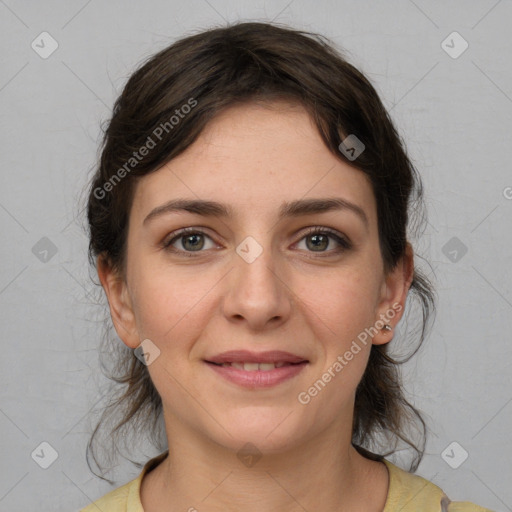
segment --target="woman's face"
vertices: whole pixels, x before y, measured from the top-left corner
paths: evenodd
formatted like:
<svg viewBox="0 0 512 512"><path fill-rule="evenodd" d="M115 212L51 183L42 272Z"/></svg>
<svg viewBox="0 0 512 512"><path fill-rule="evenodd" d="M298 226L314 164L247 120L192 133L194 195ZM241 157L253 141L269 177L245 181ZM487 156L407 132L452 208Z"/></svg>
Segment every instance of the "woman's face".
<svg viewBox="0 0 512 512"><path fill-rule="evenodd" d="M110 271L98 268L109 298L113 320L120 338L133 349L143 344L150 356L148 370L162 399L167 428L178 425L236 450L249 441L263 452L292 447L328 429L350 437L355 390L363 374L372 343L387 343L393 335L384 330L371 337L385 322L394 327L400 317L398 302L403 305L413 268L401 266L385 277L379 245L375 197L366 175L330 154L304 109L281 102L264 107L252 103L232 107L215 118L186 152L138 182L129 219L125 280L116 281ZM264 372L272 366L265 366L250 375L254 366L239 369L214 366L210 361L226 351L243 350L258 354L269 351L285 351L307 362ZM171 201L216 202L216 208L171 209ZM318 208L324 200L339 200L338 207ZM254 381L277 378L272 385L260 386ZM235 374L247 384L227 378ZM230 215L219 215L220 208ZM191 232L179 234L184 227Z"/></svg>

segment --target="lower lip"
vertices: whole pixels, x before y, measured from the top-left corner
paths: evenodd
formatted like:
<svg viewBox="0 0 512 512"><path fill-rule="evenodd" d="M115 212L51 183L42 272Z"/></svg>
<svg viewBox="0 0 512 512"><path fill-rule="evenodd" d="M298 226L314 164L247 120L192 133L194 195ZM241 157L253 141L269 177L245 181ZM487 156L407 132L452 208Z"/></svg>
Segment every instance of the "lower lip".
<svg viewBox="0 0 512 512"><path fill-rule="evenodd" d="M266 371L258 370L248 371L233 367L226 367L207 362L207 365L220 375L229 381L244 387L251 388L264 388L274 386L291 378L299 374L308 363L306 362L295 364L285 366Z"/></svg>

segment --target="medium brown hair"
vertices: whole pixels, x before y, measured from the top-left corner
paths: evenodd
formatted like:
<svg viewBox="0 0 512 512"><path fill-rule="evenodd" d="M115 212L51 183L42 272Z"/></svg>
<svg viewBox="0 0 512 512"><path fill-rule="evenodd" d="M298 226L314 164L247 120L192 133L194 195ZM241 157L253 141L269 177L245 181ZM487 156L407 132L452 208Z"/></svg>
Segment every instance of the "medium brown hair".
<svg viewBox="0 0 512 512"><path fill-rule="evenodd" d="M365 173L371 182L377 205L379 240L385 271L393 269L405 252L411 212L424 221L421 181L388 114L372 84L323 36L268 23L238 23L201 32L181 39L150 57L132 74L115 103L112 116L104 132L100 159L88 190L89 256L91 265L100 255L124 278L128 221L137 179L154 171L181 153L194 142L207 124L224 109L237 103L286 99L301 104L312 118L327 148L338 158ZM403 337L407 348L413 348L409 356L400 360L389 353L396 340L383 345L372 345L368 363L356 392L352 444L366 457L379 459L395 452L399 443L403 442L415 451L410 470L416 470L424 451L427 430L422 416L405 398L398 366L417 352L426 335L429 320L435 309L434 294L428 278L415 268L408 301L415 299L420 311L419 328ZM145 365L135 357L132 350L107 335L106 340L115 343L114 372L108 376L121 391L104 410L87 446L100 468L94 452L95 437L107 419L119 420L111 432L110 448L116 447L123 429L125 435L148 435L155 446L162 448L158 430L162 428L162 402ZM339 149L340 144L349 134L355 134L366 148L355 160L349 160ZM157 144L135 162L133 154L150 145L148 137ZM412 438L413 426L419 435L417 442ZM413 335L417 335L419 343L413 344Z"/></svg>

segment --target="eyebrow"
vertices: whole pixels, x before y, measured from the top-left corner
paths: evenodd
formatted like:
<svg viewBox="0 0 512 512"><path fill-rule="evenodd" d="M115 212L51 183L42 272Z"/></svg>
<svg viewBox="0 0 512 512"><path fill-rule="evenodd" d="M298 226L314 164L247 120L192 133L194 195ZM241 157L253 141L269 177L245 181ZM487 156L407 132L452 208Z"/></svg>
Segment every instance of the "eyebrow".
<svg viewBox="0 0 512 512"><path fill-rule="evenodd" d="M312 199L304 199L283 203L278 214L278 221L291 217L297 217L305 215L323 213L336 210L346 210L355 213L363 222L368 230L369 224L368 217L363 209L359 206L351 202L341 198L316 198ZM209 217L234 218L234 213L231 207L227 205L213 201L206 200L174 199L153 209L144 219L143 224L164 214L183 211Z"/></svg>

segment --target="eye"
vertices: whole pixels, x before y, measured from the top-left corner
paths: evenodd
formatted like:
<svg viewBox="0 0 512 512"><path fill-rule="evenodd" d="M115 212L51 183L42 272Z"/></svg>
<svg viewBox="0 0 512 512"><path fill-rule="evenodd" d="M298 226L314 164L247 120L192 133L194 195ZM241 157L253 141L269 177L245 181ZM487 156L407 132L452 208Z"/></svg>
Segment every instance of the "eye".
<svg viewBox="0 0 512 512"><path fill-rule="evenodd" d="M204 252L203 249L211 249L215 247L213 241L209 235L200 228L189 227L180 230L171 234L171 238L166 239L161 245L164 249L173 253L189 257L194 257L194 253ZM327 253L327 255L337 254L352 248L352 244L342 235L336 231L330 228L319 226L311 228L306 232L298 243L299 245L304 239L306 242L306 249L308 252ZM213 244L209 247L205 246L205 237ZM327 249L333 245L338 245L328 251Z"/></svg>
<svg viewBox="0 0 512 512"><path fill-rule="evenodd" d="M336 231L326 227L317 226L309 229L302 238L299 243L305 240L306 247L309 252L326 253L340 253L351 248L352 246L350 242L342 235ZM329 250L325 250L334 244L331 243L332 239L338 246Z"/></svg>
<svg viewBox="0 0 512 512"><path fill-rule="evenodd" d="M198 228L184 228L172 234L172 238L166 240L162 243L163 248L171 252L178 253L188 256L193 256L193 254L188 254L186 253L201 252L204 247L205 249L205 237L212 241L212 239L205 232ZM214 247L206 247L207 250Z"/></svg>

